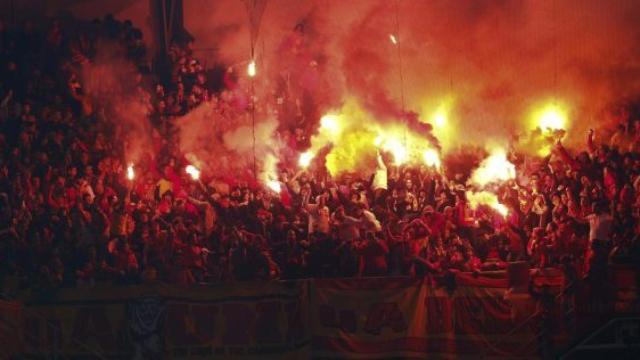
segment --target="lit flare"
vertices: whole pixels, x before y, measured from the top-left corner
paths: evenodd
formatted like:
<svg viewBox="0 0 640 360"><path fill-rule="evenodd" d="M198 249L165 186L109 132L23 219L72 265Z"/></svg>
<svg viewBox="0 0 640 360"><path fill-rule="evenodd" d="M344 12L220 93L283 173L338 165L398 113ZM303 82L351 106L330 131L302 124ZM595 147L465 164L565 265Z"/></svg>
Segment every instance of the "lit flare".
<svg viewBox="0 0 640 360"><path fill-rule="evenodd" d="M301 153L298 162L300 167L305 168L307 168L310 164L314 157L314 154L310 151L306 151L308 152Z"/></svg>
<svg viewBox="0 0 640 360"><path fill-rule="evenodd" d="M438 152L434 149L426 149L423 153L423 158L424 162L427 166L432 167L438 169L441 167L441 160Z"/></svg>
<svg viewBox="0 0 640 360"><path fill-rule="evenodd" d="M249 77L253 77L256 76L257 71L256 66L256 64L254 60L251 60L248 65L247 68L247 74Z"/></svg>
<svg viewBox="0 0 640 360"><path fill-rule="evenodd" d="M509 213L508 207L501 203L499 201L496 195L493 193L486 191L475 192L471 191L467 191L466 194L467 199L472 210L476 210L478 206L483 205L487 206L491 208L498 213L503 217L506 217Z"/></svg>
<svg viewBox="0 0 640 360"><path fill-rule="evenodd" d="M270 189L276 193L280 193L281 191L281 184L279 181L275 180L269 180L266 182L266 186Z"/></svg>
<svg viewBox="0 0 640 360"><path fill-rule="evenodd" d="M322 116L320 120L320 129L325 131L332 135L336 135L340 133L341 129L340 121L338 116L331 114L327 114Z"/></svg>
<svg viewBox="0 0 640 360"><path fill-rule="evenodd" d="M379 137L375 139L375 145L379 147L385 151L390 152L393 156L395 165L401 165L407 162L409 155L407 149L404 145L401 140L395 137L384 138L383 136L379 136Z"/></svg>
<svg viewBox="0 0 640 360"><path fill-rule="evenodd" d="M200 170L195 167L196 166L191 165L187 165L185 169L185 172L189 174L193 180L198 180L200 177Z"/></svg>
<svg viewBox="0 0 640 360"><path fill-rule="evenodd" d="M128 180L132 181L135 177L135 174L134 169L132 164L129 164L127 168L127 173L126 175Z"/></svg>
<svg viewBox="0 0 640 360"><path fill-rule="evenodd" d="M506 157L506 153L503 149L499 148L493 151L490 156L483 160L478 168L475 169L472 174L470 179L472 183L478 186L483 187L489 184L504 182L515 178L516 174L515 165L508 161Z"/></svg>
<svg viewBox="0 0 640 360"><path fill-rule="evenodd" d="M532 114L532 128L537 128L546 133L553 133L560 130L567 130L569 123L566 107L556 102L552 102L535 109Z"/></svg>

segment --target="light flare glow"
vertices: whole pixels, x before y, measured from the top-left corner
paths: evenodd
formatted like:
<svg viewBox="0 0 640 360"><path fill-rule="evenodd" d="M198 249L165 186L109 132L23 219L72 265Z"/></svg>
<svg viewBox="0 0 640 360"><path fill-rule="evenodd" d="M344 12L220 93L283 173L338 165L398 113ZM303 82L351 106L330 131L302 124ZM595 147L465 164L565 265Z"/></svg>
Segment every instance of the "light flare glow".
<svg viewBox="0 0 640 360"><path fill-rule="evenodd" d="M306 151L311 153L316 157L321 153L327 156L323 159L318 159L318 164L322 160L329 173L334 176L347 172L355 172L368 173L375 170L377 165L376 156L378 151L389 154L391 164L398 165L411 164L415 165L426 164L432 164L437 167L440 159L440 151L430 139L414 129L409 127L399 118L394 121L390 119L380 120L373 114L362 107L358 100L349 96L340 109L334 109L321 118L318 127L318 131L311 137L311 147ZM425 152L430 149L437 150L437 156L433 151L429 151L425 160ZM302 166L306 159L298 159L299 165Z"/></svg>
<svg viewBox="0 0 640 360"><path fill-rule="evenodd" d="M393 34L389 34L389 38L392 44L397 45L398 43L396 36Z"/></svg>
<svg viewBox="0 0 640 360"><path fill-rule="evenodd" d="M325 131L331 135L335 135L340 134L341 130L340 120L338 116L331 114L327 114L322 116L320 120L320 130Z"/></svg>
<svg viewBox="0 0 640 360"><path fill-rule="evenodd" d="M303 168L307 168L309 166L315 155L311 151L307 151L305 152L300 154L298 162L299 166Z"/></svg>
<svg viewBox="0 0 640 360"><path fill-rule="evenodd" d="M441 161L439 153L434 149L427 149L423 152L423 156L424 162L427 166L438 169L441 167Z"/></svg>
<svg viewBox="0 0 640 360"><path fill-rule="evenodd" d="M503 217L505 217L509 214L509 210L507 206L499 202L498 197L493 193L486 191L475 192L471 191L467 191L466 194L467 199L472 210L476 210L480 205L484 205L489 207L498 213Z"/></svg>
<svg viewBox="0 0 640 360"><path fill-rule="evenodd" d="M193 180L198 180L200 177L200 170L195 167L196 166L191 165L187 165L185 168L185 172L189 174Z"/></svg>
<svg viewBox="0 0 640 360"><path fill-rule="evenodd" d="M281 184L279 181L275 180L269 180L266 182L266 186L271 190L279 194L281 191Z"/></svg>
<svg viewBox="0 0 640 360"><path fill-rule="evenodd" d="M425 98L420 102L420 118L423 119L431 125L433 129L433 133L438 139L442 147L441 151L445 153L454 148L454 146L463 140L458 137L459 133L457 126L455 112L455 106L456 98L454 94L447 94L442 96Z"/></svg>
<svg viewBox="0 0 640 360"><path fill-rule="evenodd" d="M567 111L565 107L555 102L552 102L539 107L534 110L531 117L532 128L535 129L537 128L546 133L551 133L560 130L567 130L569 124Z"/></svg>
<svg viewBox="0 0 640 360"><path fill-rule="evenodd" d="M480 187L483 187L489 184L495 183L499 183L514 179L516 176L516 172L515 165L508 161L506 157L506 152L501 148L496 148L491 152L490 156L483 160L478 168L474 170L471 176L470 181L474 184Z"/></svg>
<svg viewBox="0 0 640 360"><path fill-rule="evenodd" d="M135 174L133 166L133 164L129 164L127 168L127 173L126 175L128 180L132 181L135 177Z"/></svg>
<svg viewBox="0 0 640 360"><path fill-rule="evenodd" d="M442 128L446 126L447 122L447 118L446 114L442 112L437 112L434 117L433 122L434 127L438 128Z"/></svg>
<svg viewBox="0 0 640 360"><path fill-rule="evenodd" d="M248 65L247 68L247 75L250 77L255 77L257 72L255 60L251 60Z"/></svg>
<svg viewBox="0 0 640 360"><path fill-rule="evenodd" d="M399 138L394 136L390 136L386 138L381 135L374 141L376 145L385 151L390 152L393 156L395 165L402 165L408 161L409 155L406 147L403 143Z"/></svg>

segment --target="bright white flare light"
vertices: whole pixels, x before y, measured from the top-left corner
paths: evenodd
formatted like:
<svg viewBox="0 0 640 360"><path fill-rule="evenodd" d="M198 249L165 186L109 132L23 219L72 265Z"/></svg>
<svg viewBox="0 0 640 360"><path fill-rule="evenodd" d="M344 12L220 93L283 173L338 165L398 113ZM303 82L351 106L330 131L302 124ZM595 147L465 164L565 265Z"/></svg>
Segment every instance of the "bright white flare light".
<svg viewBox="0 0 640 360"><path fill-rule="evenodd" d="M254 60L251 60L248 65L247 68L247 73L249 77L254 77L256 74L256 64Z"/></svg>
<svg viewBox="0 0 640 360"><path fill-rule="evenodd" d="M392 43L392 44L397 45L398 42L397 39L394 34L389 34L389 38Z"/></svg>
<svg viewBox="0 0 640 360"><path fill-rule="evenodd" d="M340 122L338 116L331 114L327 114L323 116L322 116L320 120L320 123L321 129L328 131L331 135L335 135L339 133L341 129L340 126Z"/></svg>
<svg viewBox="0 0 640 360"><path fill-rule="evenodd" d="M441 161L439 155L437 151L433 149L428 149L424 151L423 155L423 159L425 164L430 167L436 168L440 168L441 165Z"/></svg>
<svg viewBox="0 0 640 360"><path fill-rule="evenodd" d="M540 117L539 123L539 127L544 130L561 130L565 128L565 124L566 120L563 116L557 109L549 108L542 113Z"/></svg>
<svg viewBox="0 0 640 360"><path fill-rule="evenodd" d="M393 137L385 138L379 135L375 140L375 145L381 147L385 151L392 153L394 158L394 163L398 166L403 164L408 161L409 157L409 153L403 143L397 138Z"/></svg>
<svg viewBox="0 0 640 360"><path fill-rule="evenodd" d="M298 164L299 162L300 167L305 168L307 168L310 164L313 158L314 158L314 154L310 151L306 151L308 152L301 153L299 159Z"/></svg>
<svg viewBox="0 0 640 360"><path fill-rule="evenodd" d="M472 210L476 210L479 205L483 205L487 206L491 208L498 213L503 217L505 217L509 214L509 210L507 206L499 202L498 197L493 193L486 191L475 192L471 191L467 191L466 194L467 199Z"/></svg>
<svg viewBox="0 0 640 360"><path fill-rule="evenodd" d="M281 191L281 185L279 181L275 180L269 180L266 182L266 186L273 191L277 193L280 193Z"/></svg>
<svg viewBox="0 0 640 360"><path fill-rule="evenodd" d="M195 167L196 166L191 165L187 165L185 169L185 172L189 174L193 180L198 180L200 177L200 170Z"/></svg>
<svg viewBox="0 0 640 360"><path fill-rule="evenodd" d="M443 113L437 113L434 119L434 124L437 128L441 128L445 126L447 122L447 119L445 114Z"/></svg>
<svg viewBox="0 0 640 360"><path fill-rule="evenodd" d="M135 175L132 163L131 165L130 163L127 168L127 179L129 180L133 180L135 176Z"/></svg>
<svg viewBox="0 0 640 360"><path fill-rule="evenodd" d="M483 160L478 168L475 169L471 177L471 182L480 187L484 187L488 184L495 183L500 183L516 178L516 173L515 166L507 160L506 153L503 149L498 148L493 151L490 156Z"/></svg>

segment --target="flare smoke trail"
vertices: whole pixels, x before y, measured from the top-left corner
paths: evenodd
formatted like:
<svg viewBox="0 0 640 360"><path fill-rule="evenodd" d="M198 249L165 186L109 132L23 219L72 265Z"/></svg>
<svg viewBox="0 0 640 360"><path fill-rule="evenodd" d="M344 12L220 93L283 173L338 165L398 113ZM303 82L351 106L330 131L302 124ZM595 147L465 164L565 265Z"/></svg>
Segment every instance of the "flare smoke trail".
<svg viewBox="0 0 640 360"><path fill-rule="evenodd" d="M90 61L86 59L81 62L79 76L82 88L83 94L81 99L85 113L94 111L92 104L102 104L105 112L96 115L107 117L114 125L117 139L122 139L125 159L128 163L135 163L139 161L147 154L152 154L152 128L148 116L151 110L151 106L149 96L140 82L141 78L134 64L126 58L126 50L118 43L104 40L96 44L96 56Z"/></svg>
<svg viewBox="0 0 640 360"><path fill-rule="evenodd" d="M513 134L530 129L530 115L536 108L554 100L567 105L570 122L568 138L582 141L586 118L603 124L607 121L601 112L612 102L637 96L640 90L640 28L635 24L640 12L640 2L628 0L567 2L563 1L493 1L489 2L437 1L292 1L270 0L263 15L257 41L258 91L266 92L286 73L297 73L295 85L310 90L318 113L337 107L347 96L355 96L380 121L397 121L402 111L416 111L422 120L433 122L439 107L445 102L450 103L445 130L436 129L434 134L446 139L445 150L466 142L480 144L489 139L505 144ZM247 61L249 54L249 32L244 3L236 0L196 0L185 2L185 23L197 40L196 47L217 47L219 58L230 64ZM404 110L400 96L400 59L404 75ZM397 35L398 44L389 41L389 33ZM317 62L317 68L307 66L313 61ZM399 27L395 23L396 3ZM453 136L442 136L447 131Z"/></svg>

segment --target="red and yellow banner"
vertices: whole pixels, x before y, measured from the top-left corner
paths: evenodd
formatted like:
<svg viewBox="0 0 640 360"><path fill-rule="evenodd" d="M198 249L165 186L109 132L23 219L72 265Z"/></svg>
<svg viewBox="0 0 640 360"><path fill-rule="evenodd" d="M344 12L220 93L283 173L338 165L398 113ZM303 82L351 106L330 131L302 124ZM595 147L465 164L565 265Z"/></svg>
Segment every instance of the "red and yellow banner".
<svg viewBox="0 0 640 360"><path fill-rule="evenodd" d="M508 294L506 279L460 274L450 279L453 286L435 286L427 279L390 278L306 280L288 282L240 283L185 288L163 285L62 290L52 294L42 294L26 297L19 321L24 354L31 355L55 352L66 357L96 355L108 358L154 358L162 354L163 358L176 359L240 358L245 359L272 357L285 358L332 357L347 358L423 358L427 356L456 357L507 357L528 355L535 356L538 347L536 321L520 326L525 318L536 311L535 301L528 294Z"/></svg>
<svg viewBox="0 0 640 360"><path fill-rule="evenodd" d="M488 357L510 357L515 349L520 356L535 351L535 345L522 347L535 336L529 327L504 338L500 338L515 327L519 320L514 306L523 306L504 299L506 288L502 287L490 288L482 280L475 286L468 284L449 291L443 288L434 288L422 279L352 279L348 280L317 280L312 288L312 301L313 354L321 357L378 358L400 357L405 358L423 358L427 356Z"/></svg>
<svg viewBox="0 0 640 360"><path fill-rule="evenodd" d="M254 358L269 356L289 358L309 357L310 339L308 316L308 282L274 283L246 283L215 287L197 287L187 288L160 286L150 287L128 287L65 290L58 293L51 302L35 301L28 303L24 312L25 327L24 337L34 339L24 346L26 354L50 353L54 351L69 356L98 354L104 357L129 358L154 358L158 353L173 359L209 359L213 357Z"/></svg>

